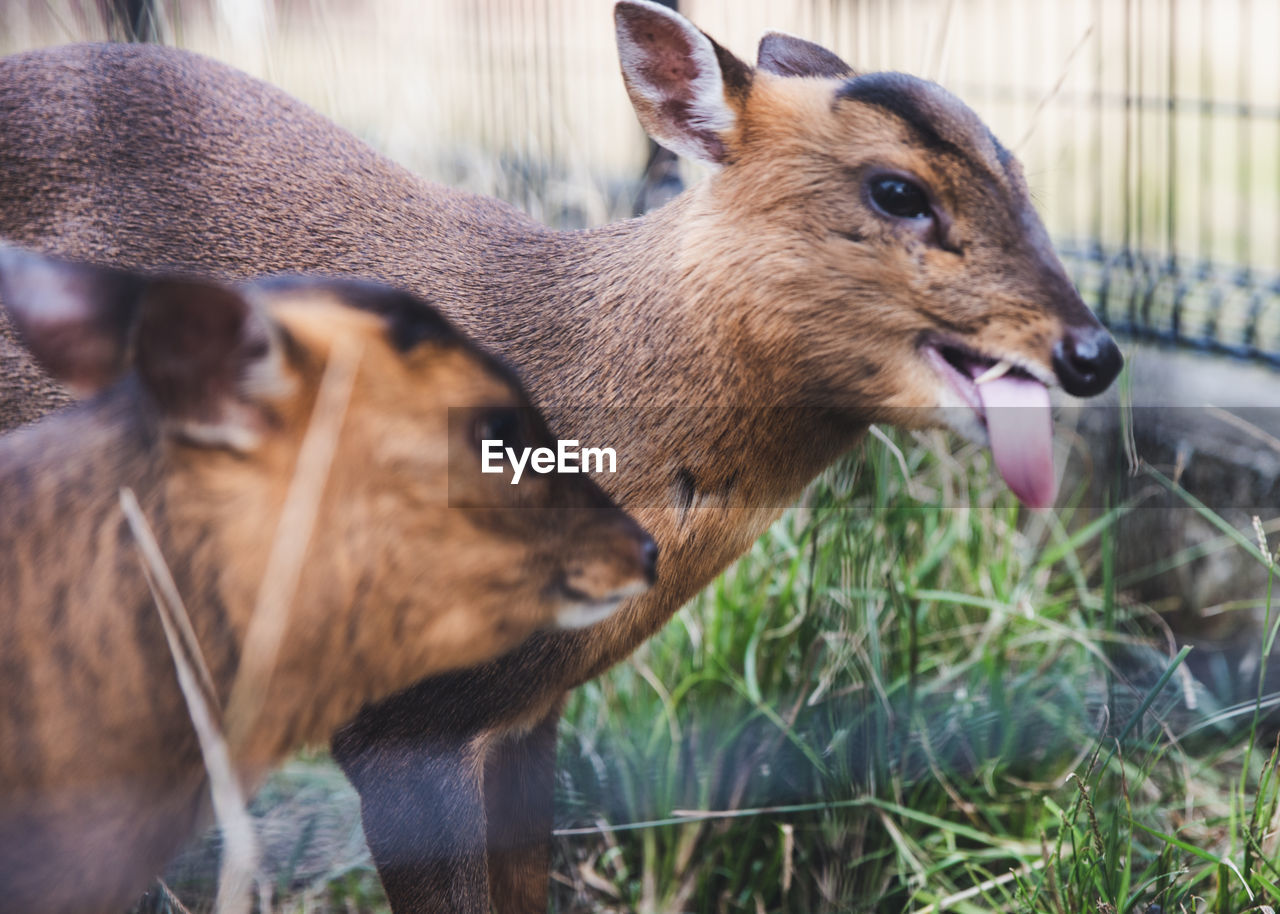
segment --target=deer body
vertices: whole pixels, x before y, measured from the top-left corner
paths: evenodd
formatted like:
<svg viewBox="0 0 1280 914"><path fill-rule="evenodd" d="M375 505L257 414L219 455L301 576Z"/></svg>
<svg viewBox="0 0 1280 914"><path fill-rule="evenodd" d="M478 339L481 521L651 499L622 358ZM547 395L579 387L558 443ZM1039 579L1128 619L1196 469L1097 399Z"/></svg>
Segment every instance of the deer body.
<svg viewBox="0 0 1280 914"><path fill-rule="evenodd" d="M732 57L679 17L651 3L623 2L616 9L623 72L641 121L658 141L719 168L712 178L643 218L583 232L553 232L502 203L421 181L280 92L213 62L162 48L76 47L14 57L0 67L0 236L81 256L241 275L283 269L372 275L432 297L463 329L514 362L557 434L618 449L620 473L601 481L657 538L664 559L656 588L588 631L536 635L509 656L478 669L436 677L363 712L334 739L335 754L361 793L366 833L395 911L451 910L536 910L545 905L555 724L566 691L624 658L749 545L820 470L855 444L873 420L916 427L949 424L980 438L986 433L969 408L984 391L945 377L1010 360L1023 387L1039 389L1057 375L1077 394L1102 390L1119 370L1119 355L1069 284L1032 209L1017 165L967 108L938 88L907 77L856 77L833 54L797 38L767 36L755 69ZM1025 465L1029 498L1044 503L1043 472ZM19 410L30 410L31 373L21 369L17 396ZM922 194L931 214L908 212Z"/></svg>
<svg viewBox="0 0 1280 914"><path fill-rule="evenodd" d="M312 282L250 287L252 296L273 306L262 314L228 289L195 281L148 281L0 250L0 294L30 346L61 379L100 395L0 440L0 596L0 888L6 904L27 912L119 911L136 898L194 827L206 792L203 760L136 543L119 505L122 487L134 492L185 605L225 723L233 761L250 786L293 748L325 739L360 708L435 672L491 658L585 600L609 602L643 588L651 541L586 479L564 475L527 484L518 499L504 479L482 479L466 415L505 417L524 402L504 368L472 350L437 316L414 299L374 287ZM314 497L317 517L278 649L249 705L239 699L254 630L259 603L277 538L305 536L281 523L323 389L316 377L335 341L360 344L348 399L333 431L334 458ZM530 438L542 444L546 432L530 417ZM577 596L556 592L561 581L572 584ZM130 359L138 368L111 383Z"/></svg>
<svg viewBox="0 0 1280 914"><path fill-rule="evenodd" d="M747 405L761 415L798 405L771 364L705 359L719 285L683 275L699 255L680 248L698 197L685 197L648 218L574 234L551 230L504 203L422 181L276 89L202 58L162 48L102 45L36 54L47 92L74 92L67 73L81 72L86 90L157 112L146 136L121 117L118 138L102 134L100 115L60 127L54 148L29 84L0 97L6 131L0 168L8 176L37 165L59 184L60 195L23 198L21 182L9 182L19 198L0 208L0 237L55 249L62 255L238 278L289 271L371 276L427 296L461 328L514 363L554 429L572 414L574 435L586 442L626 442L624 464L662 471L618 474L616 497L647 507L648 520L695 544L698 559L663 575L661 590L676 586L669 601L681 605L747 547L820 470L852 445L860 431L852 426L804 430L823 447L801 449L781 424L753 429L751 449L732 442L712 453L704 446L736 418L718 407ZM623 658L666 621L670 610L628 614L634 630L597 640L604 649L583 679ZM32 367L5 362L0 394L13 417L36 406L27 390L44 376ZM693 497L710 508L723 491L717 480L734 478L734 501L746 508L678 512L677 475L705 482ZM145 167L127 175L120 173L118 148L150 148ZM217 100L218 118L203 124L197 110ZM246 167L242 157L251 149L272 168ZM61 162L79 159L71 176L57 175ZM63 402L54 387L42 409ZM0 65L23 68L23 54ZM22 162L38 149L41 162ZM121 83L103 82L114 71Z"/></svg>

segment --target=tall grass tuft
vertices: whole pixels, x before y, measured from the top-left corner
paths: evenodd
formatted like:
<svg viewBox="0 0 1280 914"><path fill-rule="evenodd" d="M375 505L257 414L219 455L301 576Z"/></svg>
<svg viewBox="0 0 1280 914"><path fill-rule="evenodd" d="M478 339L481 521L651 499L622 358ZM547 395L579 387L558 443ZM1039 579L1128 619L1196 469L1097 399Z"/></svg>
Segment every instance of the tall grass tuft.
<svg viewBox="0 0 1280 914"><path fill-rule="evenodd" d="M553 911L730 912L1049 912L1063 914L1266 911L1280 895L1276 845L1280 799L1277 753L1263 711L1277 702L1259 677L1252 702L1220 706L1186 673L1187 650L1150 635L1155 621L1115 581L1117 522L1135 502L1086 512L1082 493L1068 493L1056 514L1028 516L993 482L986 454L968 445L949 451L944 436L883 433L831 470L743 557L629 661L574 693L561 727ZM274 868L271 910L386 911L373 869L350 844L358 839L357 802L327 759L309 756L290 765L253 805ZM1211 548L1239 550L1249 561L1269 562L1266 531L1236 531L1166 477L1147 467L1153 485L1221 524L1224 534ZM170 883L193 911L207 910L211 881L192 874L190 859ZM1268 612L1265 651L1275 640L1277 614Z"/></svg>
<svg viewBox="0 0 1280 914"><path fill-rule="evenodd" d="M566 718L561 754L558 911L1237 911L1275 902L1276 756L1252 751L1259 725L1198 718L1187 705L1195 686L1180 668L1189 649L1158 648L1143 634L1146 612L1117 594L1111 560L1116 520L1131 504L1086 518L1081 511L1027 519L1006 494L995 495L982 454L946 452L935 438L895 436L836 467L744 557L627 665L577 692Z"/></svg>

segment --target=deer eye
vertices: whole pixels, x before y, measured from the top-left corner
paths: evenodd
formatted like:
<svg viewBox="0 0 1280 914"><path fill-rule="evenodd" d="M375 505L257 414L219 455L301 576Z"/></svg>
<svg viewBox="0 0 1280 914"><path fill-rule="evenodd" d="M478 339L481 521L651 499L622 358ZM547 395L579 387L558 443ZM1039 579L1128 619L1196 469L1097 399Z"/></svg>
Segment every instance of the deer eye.
<svg viewBox="0 0 1280 914"><path fill-rule="evenodd" d="M880 176L869 181L869 196L875 208L885 215L901 219L925 219L932 218L933 214L927 195L920 186L904 178L896 176Z"/></svg>
<svg viewBox="0 0 1280 914"><path fill-rule="evenodd" d="M500 440L504 447L509 447L521 452L526 446L524 427L518 408L494 408L481 413L476 419L474 432L476 444L480 446L484 440Z"/></svg>

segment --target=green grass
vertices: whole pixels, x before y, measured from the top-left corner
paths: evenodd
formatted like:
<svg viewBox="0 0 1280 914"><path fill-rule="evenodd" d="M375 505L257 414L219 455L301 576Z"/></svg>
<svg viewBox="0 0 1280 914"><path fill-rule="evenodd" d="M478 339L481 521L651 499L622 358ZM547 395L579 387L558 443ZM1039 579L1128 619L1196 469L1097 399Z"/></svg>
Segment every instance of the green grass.
<svg viewBox="0 0 1280 914"><path fill-rule="evenodd" d="M794 510L628 664L577 692L566 715L560 759L560 819L569 828L558 840L557 909L668 911L1150 911L1238 911L1275 900L1276 759L1255 746L1257 719L1191 731L1200 719L1183 706L1185 650L1171 657L1142 638L1145 611L1117 597L1110 560L1120 509L1089 519L1068 509L1050 518L1025 518L1006 494L995 495L981 454L946 455L934 445L904 447L913 484L933 496L915 501L889 448L875 442L816 484L804 509ZM1233 529L1235 547L1261 561L1258 545Z"/></svg>
<svg viewBox="0 0 1280 914"><path fill-rule="evenodd" d="M1259 709L1266 698L1260 673L1252 703L1218 708L1184 670L1185 654L1152 637L1153 615L1116 587L1113 556L1131 502L1109 510L1072 508L1093 499L1068 491L1053 515L1028 515L993 481L986 454L968 445L950 453L944 436L889 435L892 446L875 440L828 472L751 550L626 663L574 693L561 728L554 911L731 912L1211 912L1262 911L1280 896L1275 832L1280 779ZM273 911L384 911L385 903L367 859L350 843L358 822L355 796L325 759L308 757L273 779L255 807L277 834L268 867ZM1254 531L1237 531L1163 475L1148 468L1149 482L1222 530L1214 548L1235 550L1247 562L1267 562ZM216 842L173 885L193 911L208 910ZM1276 637L1276 617L1264 621L1267 653Z"/></svg>

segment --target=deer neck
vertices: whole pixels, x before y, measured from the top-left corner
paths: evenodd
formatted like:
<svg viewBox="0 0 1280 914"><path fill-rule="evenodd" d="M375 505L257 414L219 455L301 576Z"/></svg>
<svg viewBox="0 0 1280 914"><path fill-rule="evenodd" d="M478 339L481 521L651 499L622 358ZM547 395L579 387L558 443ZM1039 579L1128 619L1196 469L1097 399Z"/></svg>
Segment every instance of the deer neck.
<svg viewBox="0 0 1280 914"><path fill-rule="evenodd" d="M841 412L816 405L795 361L762 351L739 331L739 288L718 278L695 250L699 234L714 230L714 208L706 203L703 183L651 215L584 232L536 232L521 241L513 264L510 247L484 270L499 306L484 304L485 297L453 303L458 323L517 365L556 436L618 449L619 473L597 480L660 540L677 591L643 603L683 602L744 550L785 507L795 501L810 480L857 441L865 427Z"/></svg>

